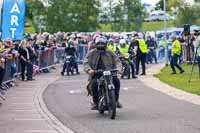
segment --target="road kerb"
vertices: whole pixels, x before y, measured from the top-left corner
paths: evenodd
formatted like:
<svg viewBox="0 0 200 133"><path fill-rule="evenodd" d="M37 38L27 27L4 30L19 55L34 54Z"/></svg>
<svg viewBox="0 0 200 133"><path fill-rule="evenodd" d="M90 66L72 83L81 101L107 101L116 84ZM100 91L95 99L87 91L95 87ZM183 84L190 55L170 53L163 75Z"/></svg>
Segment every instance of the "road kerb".
<svg viewBox="0 0 200 133"><path fill-rule="evenodd" d="M147 69L148 76L147 74L147 76L139 77L140 82L141 81L147 86L151 88L167 95L177 99L180 100L188 102L196 105L200 105L200 96L186 92L182 90L180 90L165 83L161 81L153 76L155 74L160 73L161 69L166 65L164 64L158 64L156 65L151 67Z"/></svg>
<svg viewBox="0 0 200 133"><path fill-rule="evenodd" d="M51 83L46 84L39 89L38 90L35 95L34 98L34 103L36 107L36 108L39 113L47 122L50 126L51 127L57 131L57 132L62 133L74 133L73 131L64 125L54 116L53 115L47 108L44 102L43 97L43 93L48 86L50 84L54 82L60 78L59 76L55 77L52 78L54 78L51 82Z"/></svg>

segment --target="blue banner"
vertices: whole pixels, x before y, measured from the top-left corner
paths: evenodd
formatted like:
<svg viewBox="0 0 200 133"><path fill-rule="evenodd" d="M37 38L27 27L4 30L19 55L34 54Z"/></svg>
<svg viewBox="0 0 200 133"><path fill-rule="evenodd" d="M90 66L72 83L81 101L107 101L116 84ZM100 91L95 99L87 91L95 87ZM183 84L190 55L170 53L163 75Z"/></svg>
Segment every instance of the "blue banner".
<svg viewBox="0 0 200 133"><path fill-rule="evenodd" d="M13 40L22 40L23 38L24 29L24 25L25 7L25 1L23 0L4 0L3 3L2 20L2 32L1 39L4 40L8 39Z"/></svg>

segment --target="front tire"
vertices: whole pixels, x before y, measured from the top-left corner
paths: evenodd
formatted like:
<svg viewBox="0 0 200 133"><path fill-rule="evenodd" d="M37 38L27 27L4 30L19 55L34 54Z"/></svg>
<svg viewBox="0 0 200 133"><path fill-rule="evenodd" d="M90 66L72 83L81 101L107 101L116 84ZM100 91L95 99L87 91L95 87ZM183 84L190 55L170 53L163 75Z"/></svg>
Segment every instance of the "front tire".
<svg viewBox="0 0 200 133"><path fill-rule="evenodd" d="M98 110L100 114L104 114L105 109L104 108L105 97L101 97L101 99L99 101L98 106Z"/></svg>
<svg viewBox="0 0 200 133"><path fill-rule="evenodd" d="M128 79L130 79L130 75L131 71L130 73L130 67L128 65L127 70L127 75Z"/></svg>
<svg viewBox="0 0 200 133"><path fill-rule="evenodd" d="M109 90L109 98L110 100L108 106L108 110L110 118L110 119L114 120L116 116L116 101L115 94L115 90L111 90L110 92Z"/></svg>

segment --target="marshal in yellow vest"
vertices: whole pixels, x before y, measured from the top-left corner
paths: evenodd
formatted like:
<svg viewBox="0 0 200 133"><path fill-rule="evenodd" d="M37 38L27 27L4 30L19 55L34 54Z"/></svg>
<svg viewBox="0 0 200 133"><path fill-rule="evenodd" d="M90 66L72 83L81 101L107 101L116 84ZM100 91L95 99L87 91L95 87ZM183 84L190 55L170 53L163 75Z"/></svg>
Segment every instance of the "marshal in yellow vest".
<svg viewBox="0 0 200 133"><path fill-rule="evenodd" d="M147 53L148 49L147 51L147 46L144 40L142 39L137 39L137 40L139 43L139 49L140 49L142 53Z"/></svg>
<svg viewBox="0 0 200 133"><path fill-rule="evenodd" d="M128 59L130 55L129 55L128 51L129 49L129 45L127 45L124 47L118 46L118 49L121 54L126 58Z"/></svg>

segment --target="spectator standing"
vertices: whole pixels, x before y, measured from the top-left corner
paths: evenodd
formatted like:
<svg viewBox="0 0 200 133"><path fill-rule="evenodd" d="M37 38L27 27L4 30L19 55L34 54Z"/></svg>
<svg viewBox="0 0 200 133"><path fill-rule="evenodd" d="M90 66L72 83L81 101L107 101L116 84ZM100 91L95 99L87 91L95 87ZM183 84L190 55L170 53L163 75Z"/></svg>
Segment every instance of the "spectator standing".
<svg viewBox="0 0 200 133"><path fill-rule="evenodd" d="M5 50L2 42L0 42L0 89L2 90L3 89L2 84L3 78L4 80L5 72L5 61L6 51Z"/></svg>
<svg viewBox="0 0 200 133"><path fill-rule="evenodd" d="M27 64L27 80L29 81L34 80L32 76L33 74L33 64L34 64L37 57L35 52L32 46L33 46L33 42L32 38L28 38L27 40L27 44L26 49L28 50L29 58Z"/></svg>
<svg viewBox="0 0 200 133"><path fill-rule="evenodd" d="M147 36L147 38L146 42L149 52L147 54L147 63L150 63L148 62L152 63L153 59L151 58L154 58L156 64L157 64L157 60L156 53L157 44L155 40L152 38L150 37L152 36Z"/></svg>
<svg viewBox="0 0 200 133"><path fill-rule="evenodd" d="M21 77L23 82L25 79L25 70L27 66L28 63L32 63L29 61L30 57L28 50L26 47L27 43L24 39L23 42L22 40L19 48L19 53L21 68Z"/></svg>
<svg viewBox="0 0 200 133"><path fill-rule="evenodd" d="M7 44L8 42L7 46L8 54L7 53L7 58L10 64L9 67L10 65L9 71L10 69L10 75L12 79L13 79L17 71L17 63L16 65L18 55L18 51L15 50L15 46L14 43L13 43L10 41L6 41Z"/></svg>
<svg viewBox="0 0 200 133"><path fill-rule="evenodd" d="M168 44L167 40L164 39L164 37L160 39L162 40L159 41L158 51L159 49L158 59L162 60L165 56L165 49L167 48L167 44Z"/></svg>
<svg viewBox="0 0 200 133"><path fill-rule="evenodd" d="M192 56L194 52L194 48L193 43L194 38L189 34L190 35L186 35L185 37L186 47L187 51L186 49L187 53L187 60L190 65L192 62Z"/></svg>

